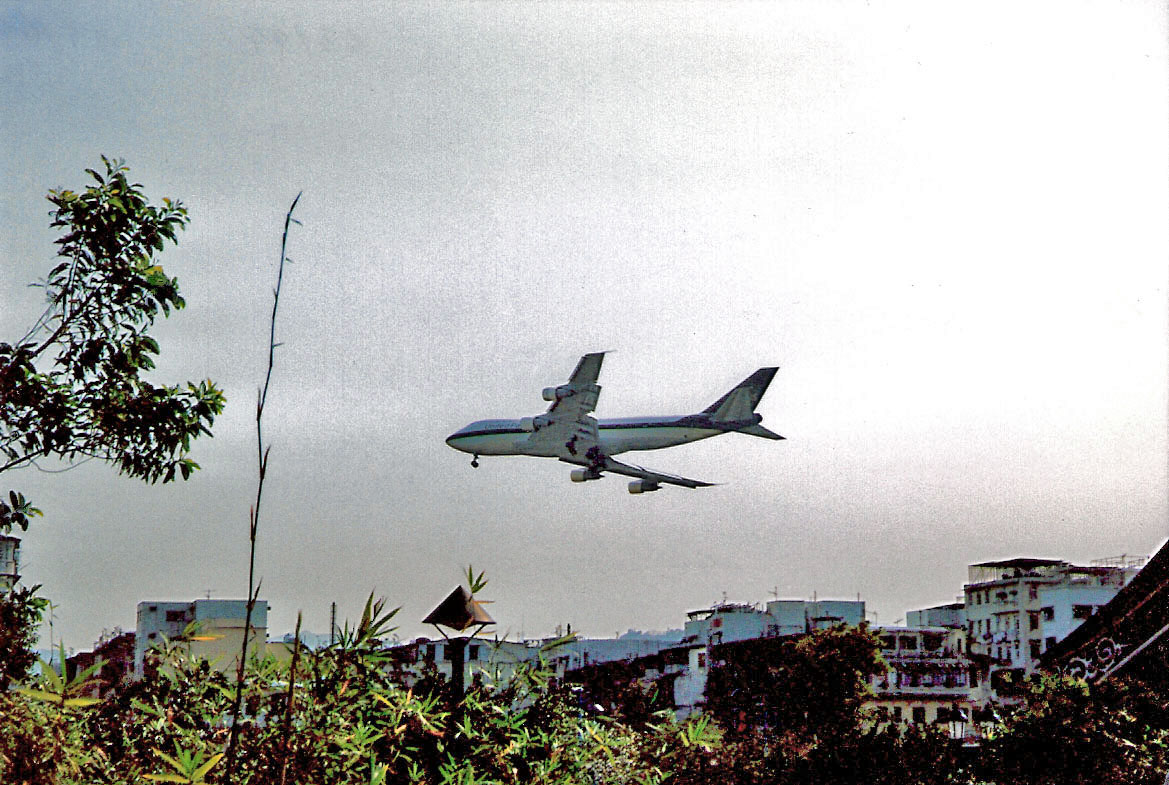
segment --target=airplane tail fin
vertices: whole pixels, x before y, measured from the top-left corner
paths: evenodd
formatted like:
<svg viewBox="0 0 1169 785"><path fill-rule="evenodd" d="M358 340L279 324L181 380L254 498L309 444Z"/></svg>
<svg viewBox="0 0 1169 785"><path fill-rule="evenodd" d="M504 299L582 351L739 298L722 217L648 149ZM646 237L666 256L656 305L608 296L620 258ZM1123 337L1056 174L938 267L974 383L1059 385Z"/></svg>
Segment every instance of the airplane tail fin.
<svg viewBox="0 0 1169 785"><path fill-rule="evenodd" d="M777 366L761 368L704 410L701 414L708 416L713 423L730 425L738 432L770 439L782 439L785 438L759 425L761 417L754 411L778 370ZM742 424L737 429L734 424Z"/></svg>

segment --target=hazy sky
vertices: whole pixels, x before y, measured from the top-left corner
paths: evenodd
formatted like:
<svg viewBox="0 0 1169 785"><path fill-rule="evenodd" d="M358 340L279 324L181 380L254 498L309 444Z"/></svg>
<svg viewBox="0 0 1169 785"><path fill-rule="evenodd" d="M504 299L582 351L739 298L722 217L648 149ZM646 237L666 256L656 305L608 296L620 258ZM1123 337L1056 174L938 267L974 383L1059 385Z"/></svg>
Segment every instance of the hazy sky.
<svg viewBox="0 0 1169 785"><path fill-rule="evenodd" d="M968 562L1015 556L1090 559L1152 552L1169 534L1166 460L1169 297L1169 27L1163 2L1095 3L400 3L0 3L0 339L17 339L42 307L33 282L53 263L46 190L81 185L101 154L125 158L151 198L182 198L193 223L162 259L190 305L155 331L163 346L158 381L213 378L227 390L229 409L194 456L205 468L186 484L147 487L92 462L65 474L6 473L1 490L20 488L46 512L23 539L24 575L57 603L55 634L81 649L114 624L132 629L137 601L245 595L248 510L255 488L253 406L266 359L268 313L284 211L304 189L291 244L266 432L273 448L257 560L274 635L290 630L300 609L307 629L327 632L330 601L352 618L371 589L400 605L403 636L429 632L419 621L458 581L468 562L487 572L500 632L548 634L562 622L589 636L681 625L685 612L721 600L862 596L883 624L960 593ZM573 485L563 463L529 458L487 458L477 471L443 439L470 420L541 413L540 389L564 382L582 353L608 349L597 417L697 412L762 364L782 367L759 410L784 443L732 435L628 460L723 485L630 497L621 478Z"/></svg>

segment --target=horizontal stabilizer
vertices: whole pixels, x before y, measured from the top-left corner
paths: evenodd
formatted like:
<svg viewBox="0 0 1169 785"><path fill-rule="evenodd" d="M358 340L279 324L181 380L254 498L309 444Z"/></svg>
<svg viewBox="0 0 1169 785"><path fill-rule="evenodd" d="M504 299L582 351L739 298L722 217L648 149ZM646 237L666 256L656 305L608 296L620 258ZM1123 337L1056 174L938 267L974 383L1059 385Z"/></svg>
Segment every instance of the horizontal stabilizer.
<svg viewBox="0 0 1169 785"><path fill-rule="evenodd" d="M775 440L783 440L786 438L758 424L754 424L740 429L737 432L768 439Z"/></svg>

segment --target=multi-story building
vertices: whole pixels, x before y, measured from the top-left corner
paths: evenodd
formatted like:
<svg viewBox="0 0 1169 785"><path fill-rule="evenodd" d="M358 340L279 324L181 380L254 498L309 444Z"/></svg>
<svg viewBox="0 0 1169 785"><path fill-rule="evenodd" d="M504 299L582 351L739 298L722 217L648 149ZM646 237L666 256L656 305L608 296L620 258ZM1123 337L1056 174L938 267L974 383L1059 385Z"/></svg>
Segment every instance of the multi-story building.
<svg viewBox="0 0 1169 785"><path fill-rule="evenodd" d="M1019 558L973 564L968 567L968 581L964 588L966 623L970 654L988 657L991 671L1008 669L1028 675L1034 670L1043 652L1068 634L1114 596L1135 575L1140 564L1079 566L1061 560Z"/></svg>
<svg viewBox="0 0 1169 785"><path fill-rule="evenodd" d="M753 604L737 603L723 603L688 613L681 642L714 645L758 638L800 634L819 629L826 629L842 624L857 626L865 619L865 603L860 600L804 600L777 599L767 603L764 611Z"/></svg>
<svg viewBox="0 0 1169 785"><path fill-rule="evenodd" d="M167 602L151 601L138 603L134 656L134 674L137 679L144 675L145 652L167 641L182 643L189 656L207 660L219 671L229 671L237 667L242 647L247 609L247 600L202 599L191 602ZM257 600L252 613L249 646L254 652L265 646L268 604L265 600Z"/></svg>
<svg viewBox="0 0 1169 785"><path fill-rule="evenodd" d="M11 590L19 580L19 557L20 539L9 535L0 535L0 593L5 593Z"/></svg>
<svg viewBox="0 0 1169 785"><path fill-rule="evenodd" d="M631 661L655 655L678 644L677 638L655 636L639 637L626 635L617 638L607 639L576 638L548 647L554 638L519 641L499 641L483 638L471 638L463 644L464 684L470 684L477 678L492 684L507 681L520 664L532 664L542 659L559 679L567 673L585 667L612 662ZM407 682L429 665L433 666L438 675L449 679L453 671L449 641L421 639L395 648Z"/></svg>
<svg viewBox="0 0 1169 785"><path fill-rule="evenodd" d="M980 683L980 673L965 653L965 631L957 627L907 627L881 627L874 629L881 643L881 654L887 666L886 671L873 677L870 684L875 697L867 704L881 711L884 717L892 722L921 724L968 720L976 707L971 699L971 689Z"/></svg>

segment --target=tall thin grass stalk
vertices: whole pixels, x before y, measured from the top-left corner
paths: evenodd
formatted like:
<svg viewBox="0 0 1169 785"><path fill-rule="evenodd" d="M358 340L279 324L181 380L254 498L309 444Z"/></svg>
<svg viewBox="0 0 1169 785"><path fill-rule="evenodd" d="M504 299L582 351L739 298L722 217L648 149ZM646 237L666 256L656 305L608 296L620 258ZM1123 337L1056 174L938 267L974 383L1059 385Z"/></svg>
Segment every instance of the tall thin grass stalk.
<svg viewBox="0 0 1169 785"><path fill-rule="evenodd" d="M279 783L285 785L288 765L289 745L292 734L292 719L295 703L295 689L300 651L300 636L302 621L302 614L298 612L294 638L294 646L290 666L288 689L285 706L285 710L281 730L281 763Z"/></svg>
<svg viewBox="0 0 1169 785"><path fill-rule="evenodd" d="M264 382L258 393L256 420L258 479L255 500L249 512L249 555L248 598L246 606L244 633L237 673L236 689L232 709L232 719L227 751L224 781L229 783L234 779L239 733L239 716L241 709L249 640L252 631L251 622L259 591L255 578L256 537L258 529L264 483L266 476L270 446L265 448L262 426L264 409L274 366L275 350L279 344L275 340L275 328L285 263L288 259L286 253L289 230L292 223L301 224L291 217L303 192L295 198L286 214L281 245L281 251L270 322L270 335L267 371Z"/></svg>

